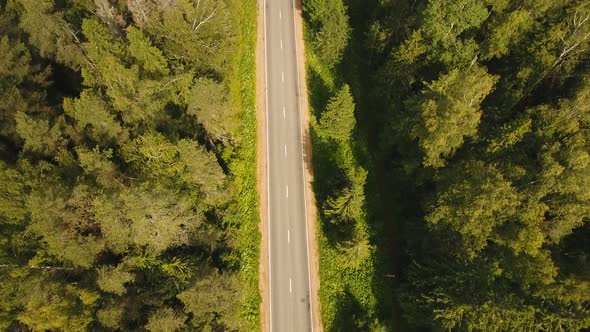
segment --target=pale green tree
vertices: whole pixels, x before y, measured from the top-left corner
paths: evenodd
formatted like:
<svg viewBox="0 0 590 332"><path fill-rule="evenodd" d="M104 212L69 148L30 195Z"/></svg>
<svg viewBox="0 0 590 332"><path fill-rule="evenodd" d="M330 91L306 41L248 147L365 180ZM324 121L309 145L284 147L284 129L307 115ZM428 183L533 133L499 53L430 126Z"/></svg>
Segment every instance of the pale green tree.
<svg viewBox="0 0 590 332"><path fill-rule="evenodd" d="M223 85L207 78L200 78L195 82L190 94L187 112L195 116L198 122L203 125L209 136L214 140L218 140L227 144L233 141L235 131L238 127L238 123L235 110L228 102L228 91Z"/></svg>
<svg viewBox="0 0 590 332"><path fill-rule="evenodd" d="M120 265L115 267L111 266L101 266L98 270L97 284L101 290L118 295L123 295L127 291L126 284L131 283L135 280L134 276L132 273L125 270L124 266Z"/></svg>
<svg viewBox="0 0 590 332"><path fill-rule="evenodd" d="M33 117L21 112L20 112L15 115L16 123L16 132L24 142L24 146L23 147L25 150L41 154L45 156L52 156L56 154L60 147L64 145L65 141L62 136L62 132L60 128L60 121L52 124L46 119Z"/></svg>
<svg viewBox="0 0 590 332"><path fill-rule="evenodd" d="M93 319L91 308L96 300L96 296L86 297L84 292L71 285L65 285L53 282L37 285L36 290L32 292L23 312L18 315L18 319L34 331L60 330L77 331L81 331L85 330Z"/></svg>
<svg viewBox="0 0 590 332"><path fill-rule="evenodd" d="M169 73L166 60L159 49L153 46L150 40L138 29L131 26L127 30L127 37L130 43L128 49L131 56L136 59L136 60L144 71L150 74L156 74L165 76Z"/></svg>
<svg viewBox="0 0 590 332"><path fill-rule="evenodd" d="M146 326L146 329L151 332L172 332L177 331L182 328L185 324L186 316L181 312L174 311L172 308L167 307L163 307L156 310L149 315L148 322Z"/></svg>
<svg viewBox="0 0 590 332"><path fill-rule="evenodd" d="M89 268L94 262L96 258L104 249L104 241L98 233L98 226L94 218L93 195L86 186L81 185L70 191L58 185L54 185L50 182L45 182L39 188L35 188L27 198L26 205L30 215L30 224L27 230L42 238L45 246L44 250L50 255L65 263L80 267Z"/></svg>
<svg viewBox="0 0 590 332"><path fill-rule="evenodd" d="M76 120L75 126L81 131L86 131L85 133L98 143L105 143L112 141L124 142L127 137L127 132L116 119L104 97L91 90L87 89L81 92L79 97L75 99L65 98L63 102L63 107L66 114Z"/></svg>
<svg viewBox="0 0 590 332"><path fill-rule="evenodd" d="M191 199L180 192L155 186L146 186L142 188L133 188L121 194L123 218L131 221L129 228L131 238L135 246L157 253L162 252L166 249L188 244L198 240L196 231L199 230L199 235L205 238L211 235L206 232L210 227L203 222L203 212Z"/></svg>
<svg viewBox="0 0 590 332"><path fill-rule="evenodd" d="M144 21L146 26L145 30L156 39L157 46L170 61L172 67L186 67L199 70L213 70L221 73L225 72L223 67L227 52L233 51L230 41L234 37L232 31L233 23L226 3L222 1L210 0L203 0L196 2L188 0L179 0L174 2L164 1L155 4L151 1L146 1L143 5L148 7L146 12L142 12L139 3L135 8L134 16L140 21Z"/></svg>
<svg viewBox="0 0 590 332"><path fill-rule="evenodd" d="M492 166L479 161L474 161L458 165L443 175L443 178L439 185L439 190L435 200L429 204L428 213L425 219L427 223L450 229L459 233L463 242L463 248L468 255L473 256L480 252L492 238L492 234L497 227L509 221L514 216L519 205L519 194L505 178Z"/></svg>
<svg viewBox="0 0 590 332"><path fill-rule="evenodd" d="M117 177L119 173L115 164L111 161L112 157L112 150L110 149L101 151L97 146L91 150L84 147L78 147L76 151L80 165L84 170L85 173L93 177L98 184L105 188L112 188L118 186Z"/></svg>
<svg viewBox="0 0 590 332"><path fill-rule="evenodd" d="M213 329L223 327L226 329L232 329L239 328L237 319L238 312L238 308L234 305L235 299L240 297L240 290L238 282L238 276L227 273L223 275L216 271L212 271L196 282L190 287L176 297L184 304L186 313L192 313L195 327L200 328L206 327Z"/></svg>
<svg viewBox="0 0 590 332"><path fill-rule="evenodd" d="M112 301L106 301L106 305L102 308L98 309L96 313L97 319L100 323L104 327L112 329L116 329L121 328L121 323L125 312L125 308L121 304L111 300Z"/></svg>
<svg viewBox="0 0 590 332"><path fill-rule="evenodd" d="M25 207L25 185L23 176L17 170L9 168L3 161L0 161L0 224L17 224L23 221L27 215L27 211Z"/></svg>
<svg viewBox="0 0 590 332"><path fill-rule="evenodd" d="M55 10L56 5L54 0L15 0L12 4L20 14L20 21L19 26L29 34L29 42L37 48L42 56L52 58L72 68L77 69L85 62L83 51L81 45L80 38L77 34L76 29L69 23L65 19L63 13Z"/></svg>
<svg viewBox="0 0 590 332"><path fill-rule="evenodd" d="M359 268L362 264L366 263L371 256L375 249L375 246L371 244L369 240L364 236L357 234L353 239L345 242L339 245L338 249L341 255L340 257L342 265L352 268Z"/></svg>
<svg viewBox="0 0 590 332"><path fill-rule="evenodd" d="M325 111L322 114L319 123L322 133L331 138L341 141L346 141L349 139L356 124L356 121L354 113L355 106L353 97L350 93L350 89L348 85L344 85L335 96L332 97L329 101Z"/></svg>
<svg viewBox="0 0 590 332"><path fill-rule="evenodd" d="M524 37L525 33L532 29L534 20L533 14L529 9L522 8L503 15L495 16L491 24L491 29L490 37L486 39L483 45L484 59L497 58L501 57L509 53L511 46L518 42Z"/></svg>
<svg viewBox="0 0 590 332"><path fill-rule="evenodd" d="M420 145L424 152L424 166L441 167L445 165L445 159L451 156L464 143L465 137L472 137L476 135L481 116L480 104L483 100L492 90L496 81L495 77L487 73L484 67L473 66L464 70L455 69L443 75L437 80L427 84L425 90L420 94L407 102L407 107L417 118L411 133L412 137L418 139Z"/></svg>

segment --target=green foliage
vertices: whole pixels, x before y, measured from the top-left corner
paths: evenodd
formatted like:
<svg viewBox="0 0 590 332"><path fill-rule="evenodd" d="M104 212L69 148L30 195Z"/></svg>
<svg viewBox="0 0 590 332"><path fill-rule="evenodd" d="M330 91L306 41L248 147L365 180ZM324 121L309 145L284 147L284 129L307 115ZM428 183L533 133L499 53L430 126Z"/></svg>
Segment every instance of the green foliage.
<svg viewBox="0 0 590 332"><path fill-rule="evenodd" d="M410 6L400 2L382 1L369 4L363 13L350 13L360 40L354 41L372 52L366 60L362 48L352 52L359 72L368 72L364 81L353 91L357 101L368 101L357 106L360 127L374 144L367 146L377 165L373 170L382 184L383 208L395 213L383 216L383 222L392 227L382 238L398 243L396 247L403 252L399 258L394 255L385 262L400 266L393 282L397 290L389 296L401 305L400 329L487 331L583 330L590 325L587 303L572 293L586 291L587 270L574 268L588 258L586 236L589 217L588 182L588 78L589 7L586 1L435 1L414 1Z"/></svg>
<svg viewBox="0 0 590 332"><path fill-rule="evenodd" d="M191 313L195 316L199 325L195 324L195 328L209 328L213 330L221 327L232 330L238 328L239 326L234 325L236 321L234 317L237 313L233 304L238 293L237 280L236 276L222 276L216 271L210 273L196 283L191 287L178 295L178 299L184 303L186 312Z"/></svg>
<svg viewBox="0 0 590 332"><path fill-rule="evenodd" d="M146 328L148 331L155 332L171 332L176 331L183 327L186 319L181 313L174 312L173 309L165 307L167 308L162 308L151 314L150 314Z"/></svg>
<svg viewBox="0 0 590 332"><path fill-rule="evenodd" d="M137 138L124 147L124 153L126 161L137 168L146 178L155 180L163 178L167 178L178 183L201 189L201 194L205 196L207 203L219 204L225 200L224 195L225 176L215 156L210 152L188 140L182 140L175 144L169 141L162 134L148 134Z"/></svg>
<svg viewBox="0 0 590 332"><path fill-rule="evenodd" d="M0 161L0 224L18 224L25 219L27 212L23 198L25 189L24 180L21 174L16 170L8 168L6 164Z"/></svg>
<svg viewBox="0 0 590 332"><path fill-rule="evenodd" d="M98 147L96 147L92 150L88 150L84 148L78 148L76 151L80 165L86 174L93 176L100 185L106 188L110 188L115 185L117 174L116 165L111 161L112 157L112 150L100 151Z"/></svg>
<svg viewBox="0 0 590 332"><path fill-rule="evenodd" d="M506 15L499 16L495 17L490 24L492 28L492 32L490 37L483 46L486 60L494 57L498 58L508 54L510 46L521 40L524 34L532 28L532 23L533 23L530 11L522 9L513 11Z"/></svg>
<svg viewBox="0 0 590 332"><path fill-rule="evenodd" d="M102 291L112 293L119 295L123 295L126 291L125 284L133 281L135 277L131 273L124 271L121 266L114 267L106 266L102 266L98 271L97 284Z"/></svg>
<svg viewBox="0 0 590 332"><path fill-rule="evenodd" d="M327 199L323 211L332 223L349 222L357 222L362 219L363 207L365 202L364 199L364 189L367 173L364 169L361 168L357 170L351 171L350 186L345 188L335 196L332 196Z"/></svg>
<svg viewBox="0 0 590 332"><path fill-rule="evenodd" d="M36 290L32 293L24 310L17 318L28 326L34 331L59 330L71 330L76 331L85 330L88 325L92 320L90 308L90 303L86 304L81 301L79 290L70 285L65 286L55 283L51 283L44 285L39 285Z"/></svg>
<svg viewBox="0 0 590 332"><path fill-rule="evenodd" d="M259 246L256 176L254 61L256 2L203 0L116 2L103 0L45 1L12 0L0 7L0 80L0 187L0 329L25 329L37 331L132 330L168 331L212 328L256 330L259 323L258 262ZM183 304L180 294L199 299Z"/></svg>
<svg viewBox="0 0 590 332"><path fill-rule="evenodd" d="M580 304L557 298L549 299L542 294L524 295L511 291L508 286L513 282L510 275L505 275L497 263L479 259L474 263L463 265L446 261L437 263L430 261L424 265L412 265L409 276L424 278L428 275L438 278L434 282L427 279L417 280L411 285L423 291L423 296L419 298L417 304L415 298L404 298L403 302L412 321L416 319L428 320L430 315L445 328L468 328L498 331L507 330L529 330L533 329L554 330L560 328L564 330L579 330L589 323L587 312ZM498 316L505 317L500 321L496 320ZM420 312L415 311L418 307ZM414 304L409 305L412 300Z"/></svg>
<svg viewBox="0 0 590 332"><path fill-rule="evenodd" d="M76 266L87 268L91 267L97 257L104 247L104 241L94 231L96 224L92 214L92 197L86 190L86 186L80 186L69 192L65 192L62 188L54 187L49 184L47 188L40 188L34 191L28 196L26 204L30 215L31 221L28 230L42 238L46 246L47 253L66 263L70 263Z"/></svg>
<svg viewBox="0 0 590 332"><path fill-rule="evenodd" d="M232 3L229 7L225 2L212 0L205 0L195 3L189 0L180 0L174 5L165 3L159 4L148 1L143 4L137 4L134 18L145 22L145 31L152 36L163 51L164 56L169 59L173 67L186 67L196 70L205 70L212 69L217 71L226 72L225 63L225 55L231 48L231 42L238 28L233 24L231 16L232 6L240 6L236 3ZM141 6L151 7L146 13Z"/></svg>
<svg viewBox="0 0 590 332"><path fill-rule="evenodd" d="M489 14L483 1L475 1L471 0L460 2L449 0L436 0L429 2L423 13L424 24L422 28L425 33L436 43L447 44L454 42L459 35L470 28L479 27Z"/></svg>
<svg viewBox="0 0 590 332"><path fill-rule="evenodd" d="M341 253L342 264L346 264L352 268L359 268L363 264L370 258L372 253L374 249L374 246L370 244L369 239L358 237L354 239L346 242L338 248Z"/></svg>
<svg viewBox="0 0 590 332"><path fill-rule="evenodd" d="M341 60L346 47L350 38L351 30L349 24L349 18L346 12L347 9L342 0L312 0L304 2L304 11L309 18L309 22L313 30L313 46L325 65L330 68L338 64Z"/></svg>
<svg viewBox="0 0 590 332"><path fill-rule="evenodd" d="M256 128L257 124L256 115L256 70L255 57L257 28L255 23L257 19L257 2L252 0L243 1L234 13L233 19L239 23L239 32L237 36L236 60L230 82L230 92L232 96L233 103L242 110L240 117L240 129L241 137L238 161L229 165L235 175L236 192L239 193L236 208L241 216L238 239L239 259L242 268L240 272L240 283L242 287L240 315L242 330L260 330L260 306L261 298L259 290L259 262L260 242L258 198L256 187L256 167L257 161Z"/></svg>
<svg viewBox="0 0 590 332"><path fill-rule="evenodd" d="M351 330L368 330L377 325L379 308L372 277L375 272L376 247L368 230L372 221L368 212L367 187L368 174L364 157L359 156L359 150L364 149L364 142L357 135L359 131L355 101L353 97L354 82L342 79L340 70L348 66L335 66L340 62L351 33L348 23L348 15L342 1L312 1L303 1L305 24L306 60L311 111L311 137L313 149L314 189L318 207L318 228L320 283L319 293L322 323L326 331ZM327 41L331 33L338 34L337 38ZM340 26L337 33L336 25Z"/></svg>
<svg viewBox="0 0 590 332"><path fill-rule="evenodd" d="M121 306L117 306L111 304L97 311L97 318L101 325L108 328L115 329L121 326L121 320L124 314L123 310L125 309Z"/></svg>
<svg viewBox="0 0 590 332"><path fill-rule="evenodd" d="M485 165L483 162L473 161L466 164L461 164L445 173L440 181L436 201L431 203L427 209L428 213L424 218L427 223L434 224L458 232L465 243L464 247L470 257L486 247L495 229L513 218L519 205L519 195L507 180L492 166ZM458 174L461 174L462 182L457 182Z"/></svg>
<svg viewBox="0 0 590 332"><path fill-rule="evenodd" d="M187 244L192 240L190 236L200 228L207 232L207 226L201 224L203 219L202 212L198 211L189 198L178 195L168 189L155 187L147 188L148 187L129 190L121 194L121 208L124 220L131 220L129 227L130 235L135 245L158 253L170 248Z"/></svg>
<svg viewBox="0 0 590 332"><path fill-rule="evenodd" d="M13 141L17 141L15 117L15 114L19 112L30 112L40 109L40 103L44 96L38 88L45 86L48 73L48 70L41 70L41 67L32 63L32 57L25 44L17 40L12 39L7 36L3 36L0 40L0 47L3 51L0 61L0 98L3 102L0 105L0 135Z"/></svg>
<svg viewBox="0 0 590 332"><path fill-rule="evenodd" d="M424 151L424 166L441 167L445 164L444 160L452 155L464 142L464 137L472 137L476 135L481 116L480 105L483 100L491 91L495 82L494 76L488 75L483 67L476 66L462 71L456 69L434 81L426 85L426 90L407 103L408 111L420 116L412 131L412 137L419 139L420 144Z"/></svg>
<svg viewBox="0 0 590 332"><path fill-rule="evenodd" d="M51 58L63 64L76 69L84 63L84 53L80 45L80 40L76 33L77 29L67 22L62 12L56 11L56 5L54 0L12 0L9 5L15 8L19 16L19 25L28 35L30 44L39 50L40 54L45 57Z"/></svg>
<svg viewBox="0 0 590 332"><path fill-rule="evenodd" d="M486 152L491 153L497 153L513 146L521 141L525 135L531 131L532 125L532 120L528 117L523 117L502 126L502 129L497 138L490 140L489 146L487 147Z"/></svg>
<svg viewBox="0 0 590 332"><path fill-rule="evenodd" d="M231 133L236 131L237 125L235 112L227 100L227 93L222 84L217 83L210 79L201 78L197 80L191 90L188 103L188 113L194 115L199 123L203 126L212 139L222 141L226 143L231 143Z"/></svg>
<svg viewBox="0 0 590 332"><path fill-rule="evenodd" d="M587 282L588 239L590 158L588 125L590 16L587 1L432 0L428 1L346 1L353 33L342 66L330 67L315 44L324 20L321 12L333 2L308 0L303 3L306 24L308 79L312 117L316 198L320 207L319 222L322 318L326 331L353 330L554 331L575 331L590 328ZM356 126L352 135L330 140L325 128L337 128L349 133L345 116L324 117L322 111L336 87L348 84L355 100ZM352 171L360 165L369 172L362 190L355 190Z"/></svg>
<svg viewBox="0 0 590 332"><path fill-rule="evenodd" d="M147 37L143 35L142 31L132 26L128 28L127 37L130 43L129 46L129 53L138 63L145 72L152 74L166 75L170 72L167 67L167 62L162 53L158 48L154 47Z"/></svg>
<svg viewBox="0 0 590 332"><path fill-rule="evenodd" d="M105 101L103 96L98 95L90 90L83 90L78 99L64 99L63 106L65 113L76 121L76 128L80 131L86 131L88 136L98 143L107 143L111 141L125 142L127 138L125 130L117 120Z"/></svg>
<svg viewBox="0 0 590 332"><path fill-rule="evenodd" d="M322 115L319 124L321 130L327 136L342 141L347 141L351 135L356 122L354 115L354 101L350 93L350 89L348 85L345 85L338 93L338 94L330 99L326 108L326 110Z"/></svg>
<svg viewBox="0 0 590 332"><path fill-rule="evenodd" d="M57 153L57 151L62 143L62 138L60 133L59 122L51 126L48 120L33 118L24 113L18 112L15 117L16 123L16 132L24 142L23 149L29 151L41 154L45 156L51 156Z"/></svg>
<svg viewBox="0 0 590 332"><path fill-rule="evenodd" d="M15 269L11 271L4 268L0 272L1 273L0 286L0 302L2 310L0 310L0 327L6 330L16 320L18 315L23 309L26 304L31 293L39 282L44 280L37 278L33 278L23 279L30 274L24 269Z"/></svg>

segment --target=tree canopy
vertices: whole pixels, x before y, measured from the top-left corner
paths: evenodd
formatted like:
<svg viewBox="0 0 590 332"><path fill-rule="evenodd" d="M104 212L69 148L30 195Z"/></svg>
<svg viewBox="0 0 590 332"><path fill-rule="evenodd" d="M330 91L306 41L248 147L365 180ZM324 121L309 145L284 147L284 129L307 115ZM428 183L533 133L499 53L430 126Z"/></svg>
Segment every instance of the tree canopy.
<svg viewBox="0 0 590 332"><path fill-rule="evenodd" d="M239 208L235 166L243 163L240 98L229 87L239 92L243 77L237 77L242 65L236 36L242 33L243 20L235 20L243 5L240 1L194 0L164 1L8 0L0 2L0 102L0 329L12 331L116 331L235 330L252 326L243 315L242 255L237 245L243 210Z"/></svg>
<svg viewBox="0 0 590 332"><path fill-rule="evenodd" d="M581 331L590 328L589 262L590 192L589 96L590 80L590 3L585 0L562 1L450 0L381 1L326 1L308 0L302 5L307 18L308 74L311 107L317 119L314 158L321 226L320 269L329 281L323 283L322 313L327 330L338 331L354 325L357 331L380 327L387 330L520 331ZM340 30L348 42L336 65L329 58L337 52L322 49L325 28L345 17L351 27ZM348 104L339 90L343 85L354 99L353 117L343 112ZM363 181L355 182L351 170L361 164L366 171ZM324 9L344 6L344 15L333 9L330 17L323 17ZM329 267L329 260L343 262L336 268ZM379 264L372 269L366 261L372 259ZM368 275L365 279L352 274L351 270ZM366 302L369 297L378 301L374 307ZM359 296L361 287L372 290Z"/></svg>

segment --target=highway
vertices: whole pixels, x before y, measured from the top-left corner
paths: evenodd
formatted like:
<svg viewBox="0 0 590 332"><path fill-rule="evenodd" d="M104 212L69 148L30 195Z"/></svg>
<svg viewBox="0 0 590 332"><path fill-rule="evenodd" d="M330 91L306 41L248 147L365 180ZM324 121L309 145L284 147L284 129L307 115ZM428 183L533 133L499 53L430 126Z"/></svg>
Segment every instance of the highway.
<svg viewBox="0 0 590 332"><path fill-rule="evenodd" d="M270 326L270 332L291 332L312 331L312 319L306 212L306 203L303 166L302 131L299 98L299 85L296 53L294 0L263 0L264 4L265 73L266 91L267 168L268 204Z"/></svg>

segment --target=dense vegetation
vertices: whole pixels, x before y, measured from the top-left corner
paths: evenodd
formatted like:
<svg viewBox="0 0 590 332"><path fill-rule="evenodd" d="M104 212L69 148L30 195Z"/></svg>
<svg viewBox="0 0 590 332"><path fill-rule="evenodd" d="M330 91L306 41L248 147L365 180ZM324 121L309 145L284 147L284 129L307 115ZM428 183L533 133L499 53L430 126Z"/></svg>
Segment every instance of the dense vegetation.
<svg viewBox="0 0 590 332"><path fill-rule="evenodd" d="M255 330L259 328L257 197L255 190L254 54L256 1L212 0L137 0L121 1L99 0L0 0L0 244L0 329L45 331L122 330L174 331L179 330Z"/></svg>
<svg viewBox="0 0 590 332"><path fill-rule="evenodd" d="M343 0L309 0L303 2L305 23L304 31L306 46L306 64L311 113L311 136L313 149L314 187L318 209L318 235L320 262L320 286L321 318L326 331L362 330L378 330L386 328L380 318L380 300L387 285L379 278L378 255L384 246L376 246L379 240L375 236L380 229L376 224L374 196L364 194L375 190L374 180L367 170L371 169L371 158L367 153L367 142L359 131L355 115L356 102L345 76L350 73L350 66L338 65L342 60L351 38L349 20Z"/></svg>
<svg viewBox="0 0 590 332"><path fill-rule="evenodd" d="M586 0L559 1L555 0L416 0L330 1L308 0L303 2L307 20L308 70L312 107L317 119L314 156L316 167L316 191L320 208L322 312L327 331L346 328L334 313L356 304L354 325L363 330L374 329L374 317L391 323L378 328L410 328L501 331L575 331L590 327L590 40L590 3ZM368 227L370 233L357 255L373 247L375 266L356 265L351 258L340 264L330 256ZM382 288L374 290L375 280L387 280L393 291L387 294L392 303L377 297ZM362 209L362 182L355 168L361 164L369 172L364 190L366 203ZM347 116L346 83L357 102L353 117ZM343 199L360 185L355 200ZM352 300L344 303L335 299L352 293ZM344 135L354 122L358 122L353 135ZM363 286L370 296L363 297L356 290ZM382 204L369 204L375 196ZM336 104L338 116L331 115Z"/></svg>

